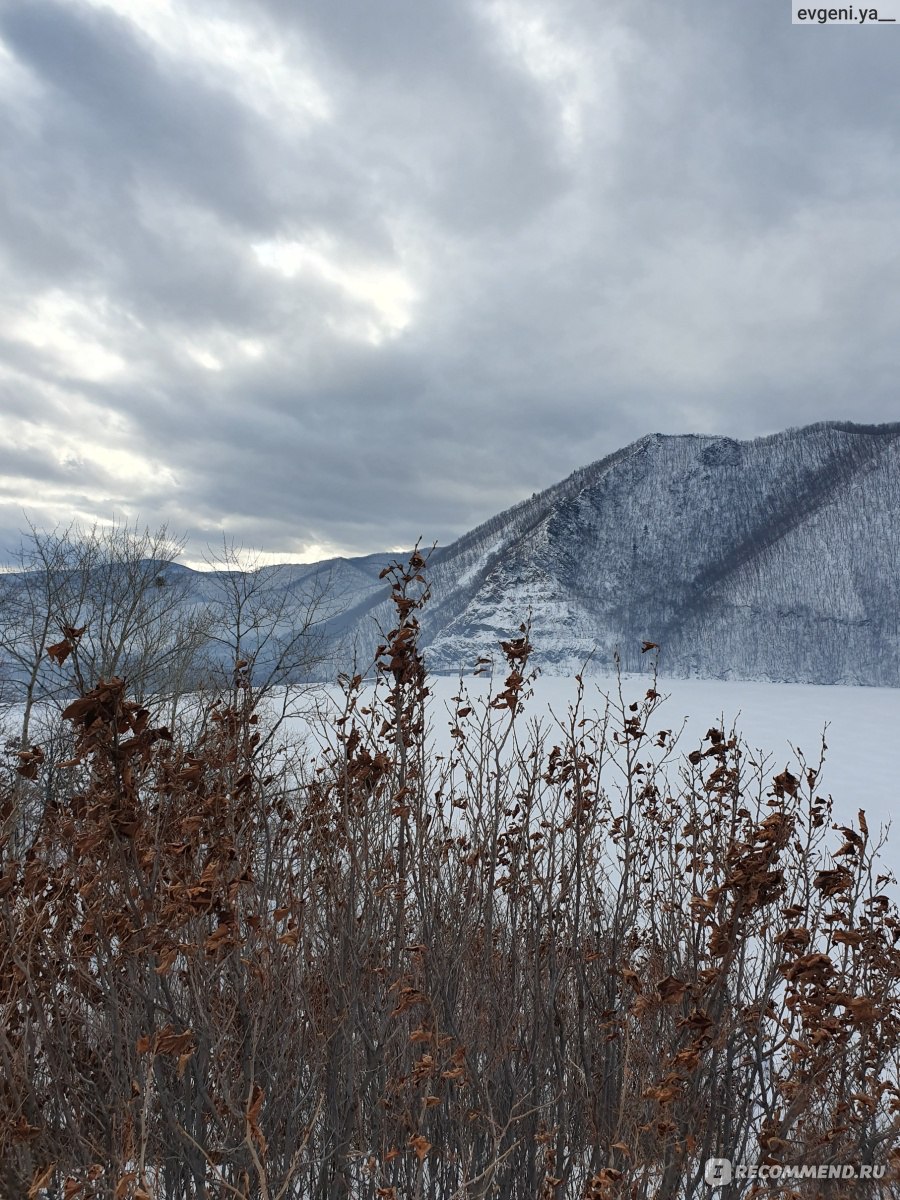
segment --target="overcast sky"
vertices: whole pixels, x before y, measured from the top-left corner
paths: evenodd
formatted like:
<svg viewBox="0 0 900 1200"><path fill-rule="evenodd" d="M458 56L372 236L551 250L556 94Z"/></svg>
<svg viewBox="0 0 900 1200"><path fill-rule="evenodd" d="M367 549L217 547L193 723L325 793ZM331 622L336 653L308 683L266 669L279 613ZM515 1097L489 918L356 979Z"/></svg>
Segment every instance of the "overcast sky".
<svg viewBox="0 0 900 1200"><path fill-rule="evenodd" d="M284 561L407 546L418 536L445 543L490 515L649 431L756 435L825 418L895 420L900 369L900 32L892 27L792 27L786 1L673 0L0 0L0 542L15 542L26 510L39 525L126 517L188 533L193 558L223 531Z"/></svg>

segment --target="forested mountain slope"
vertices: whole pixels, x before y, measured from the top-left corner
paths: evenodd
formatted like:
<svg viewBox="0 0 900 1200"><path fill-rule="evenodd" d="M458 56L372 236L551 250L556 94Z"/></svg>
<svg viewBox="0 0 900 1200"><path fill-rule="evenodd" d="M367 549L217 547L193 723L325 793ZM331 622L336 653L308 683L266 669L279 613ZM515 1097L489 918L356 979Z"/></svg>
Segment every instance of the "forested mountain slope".
<svg viewBox="0 0 900 1200"><path fill-rule="evenodd" d="M663 674L900 686L900 424L868 426L828 422L743 442L724 437L650 434L509 509L431 554L427 573L433 596L422 614L422 638L430 669L439 672L467 671L530 618L536 661L545 672L570 673L591 659L590 669L609 671L617 649L627 671L647 666L641 643L659 643ZM145 677L145 687L155 687L160 671L178 674L180 688L205 677L212 662L227 673L235 660L250 657L254 674L286 680L333 679L338 669L366 670L394 615L380 571L392 558L388 553L242 571L227 549L213 572L193 571L177 562L177 545L160 558L140 556L150 534L121 533L83 544L36 533L27 571L0 576L0 676L20 686L65 625L84 628L79 654L97 669Z"/></svg>
<svg viewBox="0 0 900 1200"><path fill-rule="evenodd" d="M537 658L545 670L572 671L592 652L594 666L606 670L617 647L627 669L640 669L642 640L662 644L661 670L673 674L833 683L900 684L900 425L867 426L823 423L745 442L720 437L650 435L490 520L433 556L430 577L434 597L422 620L431 669L448 671L471 667L478 655L494 653L498 637L510 636L530 610ZM371 621L389 617L375 593L352 612L360 646L370 643Z"/></svg>

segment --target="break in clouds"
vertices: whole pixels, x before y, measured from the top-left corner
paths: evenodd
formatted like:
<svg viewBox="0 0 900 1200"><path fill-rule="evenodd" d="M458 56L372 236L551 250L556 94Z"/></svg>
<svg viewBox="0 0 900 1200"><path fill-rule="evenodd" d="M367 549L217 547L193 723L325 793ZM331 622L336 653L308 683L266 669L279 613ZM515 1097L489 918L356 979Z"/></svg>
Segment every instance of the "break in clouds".
<svg viewBox="0 0 900 1200"><path fill-rule="evenodd" d="M284 560L407 546L419 535L445 542L495 512L649 430L754 435L820 419L893 420L900 367L896 37L892 29L794 28L783 4L567 0L311 0L301 5L282 0L14 0L0 6L0 289L3 438L0 447L0 541L15 543L25 510L40 524L125 516L187 532L195 552L225 531Z"/></svg>

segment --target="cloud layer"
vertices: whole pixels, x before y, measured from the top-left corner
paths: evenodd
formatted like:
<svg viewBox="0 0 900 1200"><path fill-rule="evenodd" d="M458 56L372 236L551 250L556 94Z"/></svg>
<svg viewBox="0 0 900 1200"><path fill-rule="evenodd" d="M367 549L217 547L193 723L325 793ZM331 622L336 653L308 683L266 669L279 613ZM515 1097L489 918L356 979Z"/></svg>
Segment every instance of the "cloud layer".
<svg viewBox="0 0 900 1200"><path fill-rule="evenodd" d="M890 28L794 27L783 3L742 6L650 0L340 0L14 0L0 8L0 406L0 541L8 547L29 512L39 524L126 516L188 532L193 554L224 531L281 559L361 552L455 536L489 515L644 433L705 431L749 436L819 419L896 420L900 306L897 34Z"/></svg>

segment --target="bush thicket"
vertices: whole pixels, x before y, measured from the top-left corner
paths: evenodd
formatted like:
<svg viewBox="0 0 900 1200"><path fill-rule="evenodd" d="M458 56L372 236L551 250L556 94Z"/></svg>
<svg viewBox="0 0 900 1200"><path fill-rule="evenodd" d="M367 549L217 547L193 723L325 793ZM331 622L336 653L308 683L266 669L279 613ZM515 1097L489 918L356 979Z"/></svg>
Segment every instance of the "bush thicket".
<svg viewBox="0 0 900 1200"><path fill-rule="evenodd" d="M65 707L71 757L49 763L40 745L20 745L4 781L0 890L0 1193L11 1198L150 1200L238 1197L260 1200L604 1200L708 1196L703 1164L712 1157L767 1164L866 1164L884 1172L879 1180L732 1181L720 1196L900 1196L900 920L884 888L866 819L838 828L817 785L821 762L770 776L731 730L716 727L686 756L663 724L656 684L633 702L620 690L599 714L586 712L580 678L567 714L551 730L529 718L529 629L500 644L506 665L486 700L471 700L462 681L451 712L452 753L436 755L428 737L426 667L418 642L418 615L428 596L423 556L387 569L396 619L375 657L377 683L342 677L342 702L316 752L269 735L269 712L244 664L186 725L156 723L152 698L132 699L123 677L102 677ZM68 629L71 653L85 634Z"/></svg>

